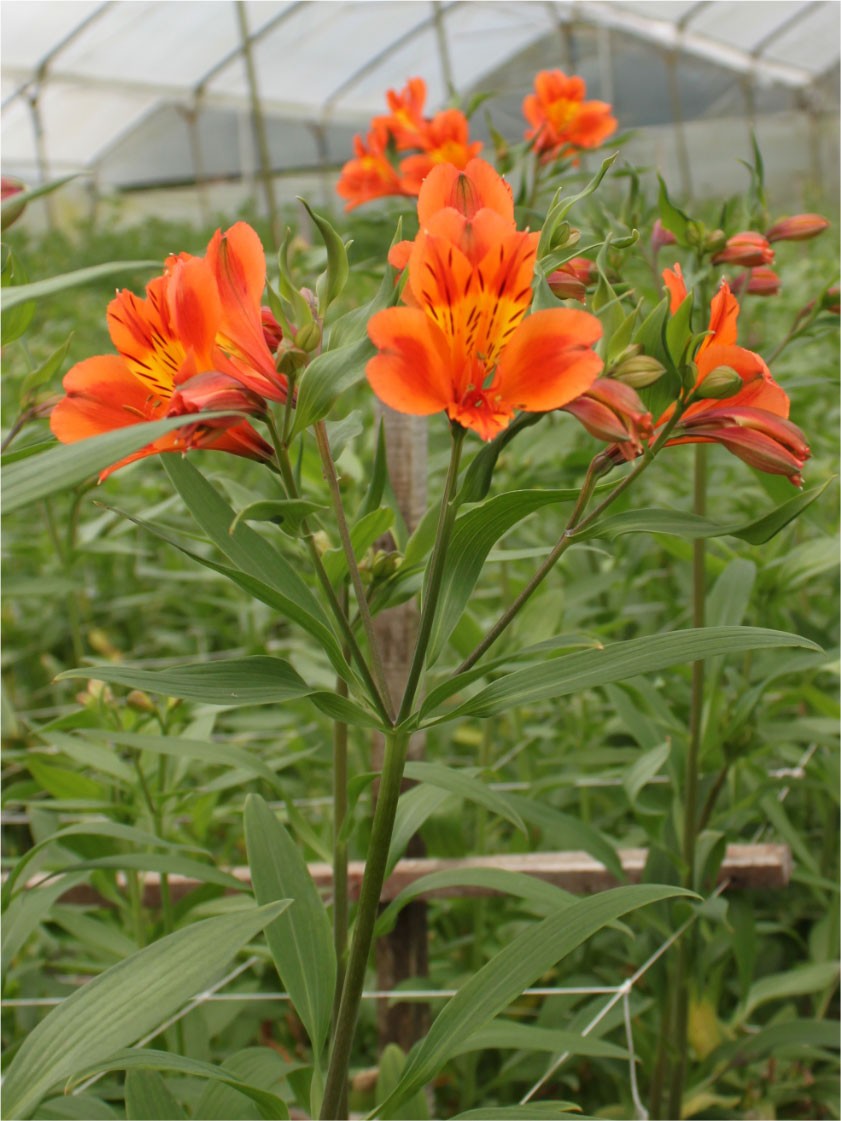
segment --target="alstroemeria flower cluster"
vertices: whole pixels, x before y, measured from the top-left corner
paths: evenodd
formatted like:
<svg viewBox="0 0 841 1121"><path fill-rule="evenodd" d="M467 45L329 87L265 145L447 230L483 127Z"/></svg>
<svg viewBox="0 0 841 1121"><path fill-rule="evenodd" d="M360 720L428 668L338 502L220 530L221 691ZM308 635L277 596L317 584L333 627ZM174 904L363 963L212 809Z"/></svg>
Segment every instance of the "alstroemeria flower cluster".
<svg viewBox="0 0 841 1121"><path fill-rule="evenodd" d="M354 140L355 157L344 165L336 190L341 197L347 200L345 209L349 210L373 199L393 195L414 197L419 194L423 181L435 166L448 162L461 170L483 149L481 141L470 141L468 120L460 110L453 108L444 110L429 118L423 115L427 87L421 78L411 78L402 91L388 90L387 97L390 113L373 118L366 140L357 135ZM413 152L398 161L396 155Z"/></svg>
<svg viewBox="0 0 841 1121"><path fill-rule="evenodd" d="M524 135L545 163L561 157L574 157L578 151L595 148L616 131L617 123L609 103L597 100L585 101L586 87L584 79L578 76L568 76L560 70L540 71L535 77L534 91L523 100L522 111L530 126Z"/></svg>
<svg viewBox="0 0 841 1121"><path fill-rule="evenodd" d="M118 354L90 357L73 366L62 381L67 395L53 409L50 424L59 441L69 443L140 422L228 409L259 416L266 412L266 400L286 401L287 379L277 371L268 340L278 333L260 305L266 278L265 256L257 233L242 221L224 233L216 231L203 258L183 253L166 259L163 275L147 284L145 299L123 289L107 307L109 333ZM260 460L271 459L273 450L241 415L188 425L163 436L102 472L101 479L133 460L161 452L209 448Z"/></svg>
<svg viewBox="0 0 841 1121"><path fill-rule="evenodd" d="M736 344L739 304L725 281L720 288L712 301L709 329L694 358L697 369L696 392L717 379L724 385L729 377L735 384L734 392L726 396L708 397L692 401L683 413L668 443L717 442L750 465L765 472L788 476L796 486L802 483L800 473L810 453L803 433L789 421L789 399L758 354ZM670 297L671 314L675 313L688 295L680 266L673 269L664 271L663 278ZM655 433L672 416L674 406L670 406L656 422Z"/></svg>
<svg viewBox="0 0 841 1121"><path fill-rule="evenodd" d="M604 363L592 348L602 334L597 318L577 309L546 309L529 314L539 234L516 229L511 188L488 163L474 159L463 170L448 163L434 168L423 185L418 202L419 233L414 242L396 245L389 258L395 266L409 269L403 299L407 306L379 311L369 323L369 335L379 352L367 365L367 378L378 397L397 411L422 416L445 410L451 420L489 440L508 425L517 410L540 412L558 409L581 395L594 383Z"/></svg>

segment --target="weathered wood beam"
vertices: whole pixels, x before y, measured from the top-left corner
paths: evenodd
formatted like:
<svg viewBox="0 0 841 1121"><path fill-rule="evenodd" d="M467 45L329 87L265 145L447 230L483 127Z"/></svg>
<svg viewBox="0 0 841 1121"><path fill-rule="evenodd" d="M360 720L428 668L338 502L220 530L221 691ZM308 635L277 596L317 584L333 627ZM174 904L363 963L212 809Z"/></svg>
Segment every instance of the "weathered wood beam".
<svg viewBox="0 0 841 1121"><path fill-rule="evenodd" d="M574 893L591 894L616 886L618 881L599 861L583 851L499 855L458 859L406 859L399 861L383 888L382 902L390 902L405 888L432 872L491 868L528 874ZM777 889L786 887L791 878L792 860L788 845L768 844L729 844L717 879L734 889ZM628 882L639 882L647 859L646 848L619 849L618 854ZM66 903L105 903L93 886L76 884L59 898ZM424 894L424 898L481 896L495 894L488 889L471 886L436 889ZM143 901L146 906L158 906L160 902L160 877L156 872L143 875ZM175 901L201 886L201 881L172 874L169 878L170 894ZM318 888L329 896L333 872L327 863L311 863L308 868ZM364 868L363 861L352 861L349 866L349 889L351 898L357 898ZM230 869L230 874L250 887L250 871L246 866ZM35 877L26 885L36 889L44 877Z"/></svg>

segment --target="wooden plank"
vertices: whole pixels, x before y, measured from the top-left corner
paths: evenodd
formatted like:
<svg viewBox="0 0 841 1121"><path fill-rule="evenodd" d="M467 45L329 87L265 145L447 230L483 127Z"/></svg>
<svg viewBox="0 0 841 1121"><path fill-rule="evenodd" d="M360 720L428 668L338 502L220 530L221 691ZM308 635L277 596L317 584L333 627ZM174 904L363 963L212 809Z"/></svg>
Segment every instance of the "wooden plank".
<svg viewBox="0 0 841 1121"><path fill-rule="evenodd" d="M499 855L458 859L403 859L383 886L382 902L392 901L406 886L433 872L489 868L526 873L577 894L591 894L616 886L618 882L599 861L583 851ZM730 844L717 879L734 889L779 889L788 885L791 876L792 860L789 847L782 844ZM646 848L617 850L628 882L639 883L647 858ZM66 903L105 903L102 898L90 885L75 885L59 898ZM160 877L156 872L142 875L144 905L154 907L160 904ZM424 893L425 898L480 896L494 894L486 889L473 887L453 887ZM199 880L174 875L169 877L170 894L175 901L200 886ZM308 868L316 884L326 895L331 891L332 871L327 863L311 863ZM363 861L351 861L349 868L349 893L354 900L358 895L364 870ZM246 886L250 887L250 873L248 867L236 867L228 871ZM40 876L28 882L27 888L37 888L41 880ZM120 873L117 883L125 887L124 877Z"/></svg>

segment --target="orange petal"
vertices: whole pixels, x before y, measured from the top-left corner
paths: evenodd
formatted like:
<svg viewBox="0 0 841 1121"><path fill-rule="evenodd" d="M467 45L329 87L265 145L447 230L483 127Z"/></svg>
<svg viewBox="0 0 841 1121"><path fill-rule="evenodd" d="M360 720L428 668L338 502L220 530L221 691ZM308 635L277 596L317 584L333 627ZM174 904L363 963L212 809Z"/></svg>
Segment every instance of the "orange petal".
<svg viewBox="0 0 841 1121"><path fill-rule="evenodd" d="M723 366L729 367L737 372L742 380L742 388L725 401L729 403L761 408L780 417L787 417L789 413L789 398L782 388L775 382L766 364L758 354L742 347L713 345L705 351L698 362L699 382L716 367ZM722 407L722 401L711 400L708 404ZM699 406L707 402L698 402Z"/></svg>
<svg viewBox="0 0 841 1121"><path fill-rule="evenodd" d="M440 164L431 171L425 181L418 202L418 217L422 228L429 225L430 220L437 211L452 206L469 219L479 210L486 207L494 210L513 225L514 221L513 198L511 188L489 163L479 159L472 159L462 171L449 164Z"/></svg>
<svg viewBox="0 0 841 1121"><path fill-rule="evenodd" d="M588 313L572 309L549 309L535 312L519 326L502 354L497 371L497 385L502 397L514 407L530 411L546 411L563 406L587 390L602 370L603 360L589 348L600 338L602 331L599 321Z"/></svg>
<svg viewBox="0 0 841 1121"><path fill-rule="evenodd" d="M711 311L709 328L714 334L706 338L699 349L699 355L708 347L714 344L724 346L730 346L735 344L737 339L737 323L739 312L739 305L726 282L722 282L718 291L711 301Z"/></svg>
<svg viewBox="0 0 841 1121"><path fill-rule="evenodd" d="M446 338L424 312L413 308L390 308L379 312L373 316L368 325L368 334L380 353L369 361L366 368L366 375L375 394L386 404L400 412L416 415L428 415L445 409L453 397L451 370L452 362Z"/></svg>
<svg viewBox="0 0 841 1121"><path fill-rule="evenodd" d="M665 269L661 275L670 298L670 314L674 315L685 299L687 292L680 264L676 263L673 269Z"/></svg>
<svg viewBox="0 0 841 1121"><path fill-rule="evenodd" d="M50 419L51 430L62 443L70 443L145 420L158 419L165 415L170 397L155 397L143 383L131 372L122 358L115 356L97 356L78 363L65 376L63 383L67 395L53 409Z"/></svg>
<svg viewBox="0 0 841 1121"><path fill-rule="evenodd" d="M178 262L173 270L168 296L176 331L187 347L194 351L197 368L201 370L209 370L213 368L212 350L222 316L222 306L213 274L207 262L200 258L193 258L187 261Z"/></svg>

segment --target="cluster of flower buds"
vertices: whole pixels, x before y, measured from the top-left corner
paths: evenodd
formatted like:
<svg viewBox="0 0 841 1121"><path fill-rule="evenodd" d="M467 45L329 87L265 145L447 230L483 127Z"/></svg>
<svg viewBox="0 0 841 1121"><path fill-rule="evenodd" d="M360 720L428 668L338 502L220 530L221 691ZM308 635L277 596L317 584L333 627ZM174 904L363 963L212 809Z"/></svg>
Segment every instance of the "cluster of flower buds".
<svg viewBox="0 0 841 1121"><path fill-rule="evenodd" d="M574 299L584 303L587 288L595 282L596 276L596 268L595 263L584 257L573 257L551 273L547 278L547 282L554 295L560 299Z"/></svg>

